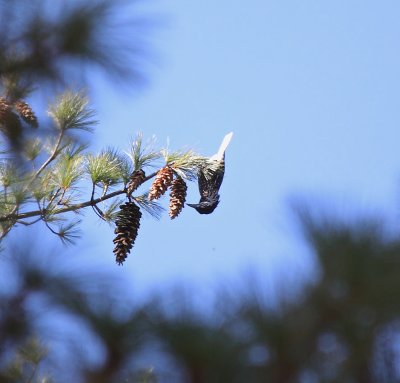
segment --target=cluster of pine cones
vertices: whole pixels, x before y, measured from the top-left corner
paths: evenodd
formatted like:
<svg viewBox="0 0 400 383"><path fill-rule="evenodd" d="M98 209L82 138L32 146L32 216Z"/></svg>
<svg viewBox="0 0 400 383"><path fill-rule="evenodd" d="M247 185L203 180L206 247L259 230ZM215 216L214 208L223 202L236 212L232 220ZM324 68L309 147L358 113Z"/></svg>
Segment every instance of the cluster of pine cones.
<svg viewBox="0 0 400 383"><path fill-rule="evenodd" d="M113 241L115 245L114 251L116 258L116 262L120 265L124 262L133 246L137 236L140 223L141 214L140 209L134 202L128 202L120 206L120 211L117 218L115 231L116 237ZM170 187L169 215L172 220L179 215L183 208L186 200L187 186L184 180L179 175L175 173L172 167L167 165L160 169L156 174L148 195L150 201L159 199ZM141 169L133 172L126 188L128 197L146 180L145 172Z"/></svg>
<svg viewBox="0 0 400 383"><path fill-rule="evenodd" d="M186 200L187 186L184 180L178 175L174 172L172 166L165 166L158 171L152 184L149 193L148 197L150 201L155 199L159 199L167 190L170 186L170 192L169 215L171 219L175 218L179 215L183 208Z"/></svg>

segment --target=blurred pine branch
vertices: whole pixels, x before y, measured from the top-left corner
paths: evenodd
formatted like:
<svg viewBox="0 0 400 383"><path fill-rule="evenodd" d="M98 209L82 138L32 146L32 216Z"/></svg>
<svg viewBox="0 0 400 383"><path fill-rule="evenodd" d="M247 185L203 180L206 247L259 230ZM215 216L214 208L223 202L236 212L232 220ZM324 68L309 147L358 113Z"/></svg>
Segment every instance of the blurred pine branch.
<svg viewBox="0 0 400 383"><path fill-rule="evenodd" d="M71 381L71 375L83 382L187 382L191 383L204 382L302 382L311 379L338 383L346 381L392 383L399 382L397 346L400 312L395 292L400 288L400 241L395 237L389 237L371 220L350 225L327 219L323 223L309 220L302 223L308 244L315 255L320 268L319 278L302 286L301 292L295 290L272 306L264 283L257 284L254 278L243 289L233 285L230 291L215 291L215 309L199 309L192 294L183 294L178 290L163 292L137 304L126 281L118 274L113 277L96 271L60 272L52 255L26 248L14 249L12 257L4 258L1 269L11 265L20 282L7 293L0 292L0 381L15 382L35 369L39 377L46 372L56 381ZM48 358L61 358L47 342L49 334L45 332L34 335L39 323L55 311L77 325L79 336L66 333L63 343L66 348L61 356L75 362L54 369ZM104 356L96 363L91 362L90 353L97 351L100 344ZM88 334L96 340L86 344L82 353L82 341ZM39 307L28 303L36 296L41 296ZM6 380L11 372L15 380ZM38 309L43 314L35 316Z"/></svg>

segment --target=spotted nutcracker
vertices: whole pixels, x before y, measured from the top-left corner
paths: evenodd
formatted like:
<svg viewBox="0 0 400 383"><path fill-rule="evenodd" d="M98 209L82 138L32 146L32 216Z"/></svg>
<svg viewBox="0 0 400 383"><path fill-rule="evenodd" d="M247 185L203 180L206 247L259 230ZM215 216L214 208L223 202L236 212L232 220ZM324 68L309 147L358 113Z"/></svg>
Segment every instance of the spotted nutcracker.
<svg viewBox="0 0 400 383"><path fill-rule="evenodd" d="M225 151L233 135L233 132L229 132L224 138L217 153L209 158L209 165L199 171L198 178L199 191L201 197L198 204L187 204L187 205L196 209L201 214L211 214L219 204L219 192L223 179L225 171Z"/></svg>

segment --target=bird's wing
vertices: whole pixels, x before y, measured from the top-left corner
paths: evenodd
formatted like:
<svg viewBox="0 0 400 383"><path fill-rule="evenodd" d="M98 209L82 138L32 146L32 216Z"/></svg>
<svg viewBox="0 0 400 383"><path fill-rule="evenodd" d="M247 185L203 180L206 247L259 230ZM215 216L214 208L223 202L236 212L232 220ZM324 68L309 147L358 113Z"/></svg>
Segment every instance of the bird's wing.
<svg viewBox="0 0 400 383"><path fill-rule="evenodd" d="M205 172L202 170L201 170L198 175L198 185L200 194L202 197L207 189L208 181Z"/></svg>
<svg viewBox="0 0 400 383"><path fill-rule="evenodd" d="M215 161L215 165L214 168L210 166L209 168L203 169L199 172L198 177L198 183L200 195L204 198L208 198L213 195L218 193L222 183L224 177L225 167L225 161L218 161L220 162Z"/></svg>
<svg viewBox="0 0 400 383"><path fill-rule="evenodd" d="M230 132L224 137L217 153L211 157L210 156L210 160L215 160L219 161L223 159L225 151L229 144L233 135L233 132Z"/></svg>

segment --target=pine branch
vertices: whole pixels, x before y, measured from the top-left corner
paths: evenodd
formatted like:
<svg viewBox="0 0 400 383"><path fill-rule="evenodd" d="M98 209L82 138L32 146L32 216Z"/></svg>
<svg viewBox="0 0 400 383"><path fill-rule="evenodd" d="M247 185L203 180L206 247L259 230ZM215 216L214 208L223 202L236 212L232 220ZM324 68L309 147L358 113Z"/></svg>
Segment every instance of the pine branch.
<svg viewBox="0 0 400 383"><path fill-rule="evenodd" d="M117 238L119 252L120 239L125 240L126 223L135 220L138 229L142 209L158 220L164 208L155 201L170 189L169 214L172 219L178 216L185 204L187 187L185 180L193 181L202 173L215 171L209 159L199 155L191 150L182 150L170 152L167 150L155 151L149 145L143 146L142 136L140 132L131 145L129 156L123 156L116 149L108 148L97 154L83 154L84 146L77 146L72 137L67 134L68 130L78 129L87 130L97 122L92 119L94 112L86 107L88 102L81 94L65 93L50 109L49 113L53 118L59 130L57 140L51 149L49 157L33 175L17 174L12 180L12 169L7 169L8 162L1 168L0 176L4 182L3 214L0 218L2 228L1 239L5 236L15 224L30 225L42 219L50 231L60 237L63 242L70 243L77 237L76 225L80 222L72 222L63 227L59 221L68 220L61 215L70 212L80 213L80 210L90 206L98 217L109 222L115 220L122 237ZM73 203L73 195L78 182L83 179L84 174L90 177L92 185L90 199L84 202ZM134 197L133 192L144 183L154 177L155 178L148 192ZM120 195L125 195L125 202L113 202L108 209L105 203L105 212L97 205ZM29 206L33 196L38 204L38 210L20 212L20 207L23 203ZM117 207L125 206L133 214L122 219ZM159 165L159 169L146 177L143 167ZM124 188L110 193L110 187L124 182ZM40 150L33 150L31 158L36 158ZM8 210L5 203L9 203L14 207ZM162 156L166 162L157 161ZM95 198L97 190L100 196ZM59 227L56 231L54 224Z"/></svg>
<svg viewBox="0 0 400 383"><path fill-rule="evenodd" d="M64 208L57 209L51 210L51 214L54 215L60 214L68 212L80 210L80 209L96 205L109 199L126 193L126 189L122 189L110 193L103 196L80 203L74 204ZM48 208L49 207L24 213L16 214L13 212L4 216L0 217L0 222L4 222L15 221L19 220L33 217L46 215ZM153 178L157 173L155 172L144 178L145 182Z"/></svg>
<svg viewBox="0 0 400 383"><path fill-rule="evenodd" d="M32 177L30 181L24 186L24 191L27 191L31 186L38 178L39 176L48 166L56 157L60 146L64 135L64 131L60 131L59 135L58 136L57 141L52 152L45 162L42 165L35 173ZM15 213L19 208L20 204L16 203L11 213L9 214L15 214ZM5 233L4 230L0 239L5 238L3 234L7 234L11 228L11 226Z"/></svg>
<svg viewBox="0 0 400 383"><path fill-rule="evenodd" d="M88 207L93 206L99 203L122 194L126 193L125 190L119 190L98 198L80 203L74 204L67 207L53 210L51 212L52 215L55 215L77 210ZM12 213L2 217L0 217L0 222L12 221L34 217L40 215L46 214L46 209L37 210L18 214Z"/></svg>
<svg viewBox="0 0 400 383"><path fill-rule="evenodd" d="M24 186L21 190L22 195L23 194L29 190L33 183L37 180L39 176L56 157L63 138L63 132L61 131L59 135L56 143L52 152L45 162L42 165L35 173L28 182L24 184ZM15 204L15 205L10 214L14 214L19 208L20 204L17 200Z"/></svg>
<svg viewBox="0 0 400 383"><path fill-rule="evenodd" d="M74 94L70 92L66 92L58 98L55 104L50 107L49 113L53 118L59 130L58 136L54 146L49 156L38 169L23 186L19 191L19 195L23 198L25 194L39 178L39 177L57 157L60 152L66 131L70 129L75 129L90 130L90 126L98 123L93 118L95 112L87 107L88 101L86 97L84 97L82 93ZM67 182L64 189L68 188L72 182L76 181L82 173L74 171L74 166L71 168L66 162L65 164L70 171L66 172L61 168L59 173L61 183ZM71 160L75 160L75 154L83 150L83 145L74 150L67 151L65 159L68 160L68 155ZM9 215L15 215L19 208L23 200L20 201L16 200L15 205ZM4 231L4 229L0 238L4 238L11 228L11 227Z"/></svg>

